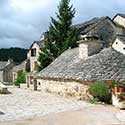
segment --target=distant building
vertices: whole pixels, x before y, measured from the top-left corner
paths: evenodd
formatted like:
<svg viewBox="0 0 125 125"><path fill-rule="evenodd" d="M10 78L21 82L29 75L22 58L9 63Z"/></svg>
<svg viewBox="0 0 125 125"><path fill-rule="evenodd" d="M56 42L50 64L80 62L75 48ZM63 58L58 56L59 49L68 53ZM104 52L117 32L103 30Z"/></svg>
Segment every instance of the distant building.
<svg viewBox="0 0 125 125"><path fill-rule="evenodd" d="M17 78L18 74L18 72L22 70L25 71L26 71L26 61L23 61L22 63L18 65L13 68L13 82L15 82Z"/></svg>
<svg viewBox="0 0 125 125"><path fill-rule="evenodd" d="M34 89L33 80L34 72L35 74L38 70L39 60L38 62L39 55L41 51L41 49L44 45L47 33L48 32L44 32L41 36L39 41L34 41L29 49L28 53L27 54L26 69L27 73L28 72L26 76L27 87L28 86L29 87L33 86Z"/></svg>
<svg viewBox="0 0 125 125"><path fill-rule="evenodd" d="M15 65L13 61L11 60L7 60L9 61L0 61L0 81L3 82L7 82L11 83L13 81L13 77L12 72L13 72L13 68Z"/></svg>
<svg viewBox="0 0 125 125"><path fill-rule="evenodd" d="M125 29L125 14L118 14L114 16L113 21L117 24L124 27Z"/></svg>
<svg viewBox="0 0 125 125"><path fill-rule="evenodd" d="M115 39L115 41L112 46L114 49L115 50L121 53L125 54L125 35L117 35Z"/></svg>
<svg viewBox="0 0 125 125"><path fill-rule="evenodd" d="M35 43L34 41L30 48L27 54L27 64L26 69L28 72L32 72L37 70L38 64L38 59L40 51L39 41L35 41Z"/></svg>
<svg viewBox="0 0 125 125"><path fill-rule="evenodd" d="M40 49L44 46L45 39L46 37L46 33L43 33L41 36L40 41L34 41L30 47L28 52L27 55L27 59L26 70L29 72L36 72L38 68L39 63L38 60L39 55L41 51Z"/></svg>

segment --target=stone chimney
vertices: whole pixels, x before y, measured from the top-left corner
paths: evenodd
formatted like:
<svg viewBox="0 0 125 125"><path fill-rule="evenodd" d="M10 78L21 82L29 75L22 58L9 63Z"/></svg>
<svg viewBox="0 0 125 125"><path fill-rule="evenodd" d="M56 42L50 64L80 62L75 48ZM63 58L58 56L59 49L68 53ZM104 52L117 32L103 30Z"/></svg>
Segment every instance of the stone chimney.
<svg viewBox="0 0 125 125"><path fill-rule="evenodd" d="M44 34L43 32L40 38L41 41L44 41L46 37L47 33L48 32L44 32Z"/></svg>
<svg viewBox="0 0 125 125"><path fill-rule="evenodd" d="M44 34L42 34L40 39L42 42L45 38Z"/></svg>
<svg viewBox="0 0 125 125"><path fill-rule="evenodd" d="M96 38L98 37L92 36L94 37L90 36L89 36L85 35L87 36L82 36L82 40L78 41L79 45L79 58L82 59L87 59L88 57L98 53L102 50L103 46L102 42L98 39Z"/></svg>

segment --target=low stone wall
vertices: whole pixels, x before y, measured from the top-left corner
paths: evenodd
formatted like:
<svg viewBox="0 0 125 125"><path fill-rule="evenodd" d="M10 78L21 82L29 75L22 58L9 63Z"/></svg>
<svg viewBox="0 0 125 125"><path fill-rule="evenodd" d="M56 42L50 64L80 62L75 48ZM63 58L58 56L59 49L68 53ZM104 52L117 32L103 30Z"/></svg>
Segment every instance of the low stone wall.
<svg viewBox="0 0 125 125"><path fill-rule="evenodd" d="M65 82L61 81L47 80L37 79L37 84L41 85L41 91L46 91L51 93L55 93L62 96L69 96L74 97L80 100L84 100L89 98L90 96L88 92L88 85L86 85L76 82Z"/></svg>

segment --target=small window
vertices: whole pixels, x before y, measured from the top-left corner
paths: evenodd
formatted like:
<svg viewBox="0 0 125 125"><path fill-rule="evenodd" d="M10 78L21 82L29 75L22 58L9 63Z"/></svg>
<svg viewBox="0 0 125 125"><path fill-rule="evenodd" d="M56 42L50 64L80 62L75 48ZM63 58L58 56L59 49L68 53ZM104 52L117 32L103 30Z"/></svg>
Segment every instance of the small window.
<svg viewBox="0 0 125 125"><path fill-rule="evenodd" d="M125 50L125 48L122 49Z"/></svg>
<svg viewBox="0 0 125 125"><path fill-rule="evenodd" d="M36 56L36 49L31 49L31 56Z"/></svg>
<svg viewBox="0 0 125 125"><path fill-rule="evenodd" d="M38 69L38 63L36 62L34 62L34 70L37 71Z"/></svg>
<svg viewBox="0 0 125 125"><path fill-rule="evenodd" d="M115 43L118 44L118 42Z"/></svg>
<svg viewBox="0 0 125 125"><path fill-rule="evenodd" d="M41 85L40 81L38 84L39 85Z"/></svg>

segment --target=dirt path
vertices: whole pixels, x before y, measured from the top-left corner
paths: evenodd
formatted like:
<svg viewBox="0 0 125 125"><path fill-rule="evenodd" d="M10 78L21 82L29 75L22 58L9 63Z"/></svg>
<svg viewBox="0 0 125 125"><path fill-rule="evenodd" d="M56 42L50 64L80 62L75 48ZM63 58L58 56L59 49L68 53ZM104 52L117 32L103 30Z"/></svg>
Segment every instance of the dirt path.
<svg viewBox="0 0 125 125"><path fill-rule="evenodd" d="M0 123L0 125L125 125L125 123L121 123L116 117L116 113L120 111L119 110L111 106L96 105L94 106L83 109L75 111L69 111L61 113L57 113L55 114L53 113L48 115L44 117L33 119L26 120L22 121L12 122L4 122Z"/></svg>

